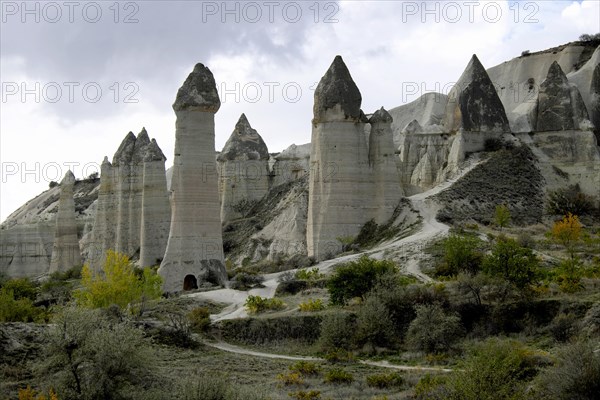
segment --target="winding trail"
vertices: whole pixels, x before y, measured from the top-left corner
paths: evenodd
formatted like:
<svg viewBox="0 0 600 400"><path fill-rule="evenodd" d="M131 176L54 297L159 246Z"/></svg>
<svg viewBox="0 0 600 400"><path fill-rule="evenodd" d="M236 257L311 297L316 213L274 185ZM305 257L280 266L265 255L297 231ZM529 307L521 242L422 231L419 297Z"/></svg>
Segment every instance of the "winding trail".
<svg viewBox="0 0 600 400"><path fill-rule="evenodd" d="M436 216L439 206L430 198L446 189L463 176L481 163L475 155L454 177L427 191L408 197L412 207L420 216L421 220L418 231L408 237L398 238L382 243L374 248L360 253L346 255L315 264L312 268L316 268L323 273L328 272L334 265L355 260L365 254L377 259L389 258L399 260L404 267L404 272L414 276L422 282L432 282L431 278L422 272L419 267L420 260L424 258L422 248L433 239L447 234L449 227L437 221ZM244 308L244 304L249 295L255 295L268 298L273 298L279 283L278 279L282 274L297 271L291 270L283 272L264 275L263 288L258 288L247 291L240 291L228 288L211 291L190 294L186 296L208 300L229 305L220 312L211 316L212 321L216 321L247 317L248 315Z"/></svg>
<svg viewBox="0 0 600 400"><path fill-rule="evenodd" d="M214 342L204 341L203 343L208 346L224 351L232 353L271 359L280 359L294 361L324 362L325 360L321 358L304 356L292 356L261 352L248 349L223 342ZM452 369L440 367L430 367L392 364L387 361L379 361L359 360L358 362L361 364L377 367L391 369L406 371L421 371L444 372L452 372Z"/></svg>

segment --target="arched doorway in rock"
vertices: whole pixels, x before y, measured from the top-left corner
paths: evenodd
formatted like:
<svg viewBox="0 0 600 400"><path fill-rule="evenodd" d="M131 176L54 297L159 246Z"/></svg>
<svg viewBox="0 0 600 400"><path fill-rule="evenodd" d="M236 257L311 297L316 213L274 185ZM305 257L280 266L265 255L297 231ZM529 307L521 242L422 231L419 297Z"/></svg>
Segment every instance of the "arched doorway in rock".
<svg viewBox="0 0 600 400"><path fill-rule="evenodd" d="M186 291L191 290L198 289L197 280L195 276L193 275L186 275L184 279L183 286L183 290Z"/></svg>

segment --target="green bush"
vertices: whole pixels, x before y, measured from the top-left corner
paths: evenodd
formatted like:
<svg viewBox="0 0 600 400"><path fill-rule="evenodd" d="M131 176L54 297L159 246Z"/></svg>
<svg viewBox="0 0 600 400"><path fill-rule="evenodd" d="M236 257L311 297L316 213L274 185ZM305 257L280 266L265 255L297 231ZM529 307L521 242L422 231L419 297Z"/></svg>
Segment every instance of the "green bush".
<svg viewBox="0 0 600 400"><path fill-rule="evenodd" d="M248 290L255 287L261 287L264 280L262 276L256 274L244 272L238 272L235 276L230 283L230 288L237 290Z"/></svg>
<svg viewBox="0 0 600 400"><path fill-rule="evenodd" d="M321 399L321 392L319 391L311 390L309 391L302 391L292 392L288 393L288 396L294 399L299 400L317 400Z"/></svg>
<svg viewBox="0 0 600 400"><path fill-rule="evenodd" d="M326 276L324 274L320 272L318 268L313 268L309 270L307 269L299 269L295 274L295 279L300 280L313 281L322 279Z"/></svg>
<svg viewBox="0 0 600 400"><path fill-rule="evenodd" d="M576 330L576 324L577 318L574 314L568 313L569 314L560 313L553 319L552 323L548 326L548 330L556 341L561 342L566 342L575 334Z"/></svg>
<svg viewBox="0 0 600 400"><path fill-rule="evenodd" d="M34 307L32 301L28 298L24 298L16 299L12 290L5 287L0 289L0 322L28 322L37 321L44 318L44 310Z"/></svg>
<svg viewBox="0 0 600 400"><path fill-rule="evenodd" d="M326 361L333 364L342 363L349 363L354 362L355 358L353 353L347 350L341 349L335 349L328 352L324 357Z"/></svg>
<svg viewBox="0 0 600 400"><path fill-rule="evenodd" d="M368 386L373 387L380 389L384 389L396 387L401 387L404 383L404 378L400 373L396 372L384 374L378 374L370 375L366 377L366 381Z"/></svg>
<svg viewBox="0 0 600 400"><path fill-rule="evenodd" d="M348 384L353 383L354 379L353 375L346 371L340 368L333 368L326 372L324 376L324 383L343 384Z"/></svg>
<svg viewBox="0 0 600 400"><path fill-rule="evenodd" d="M473 347L463 363L449 376L445 387L447 391L445 399L454 400L474 400L491 399L498 400L529 399L527 392L527 384L536 375L538 360L533 352L518 342L510 340L490 339Z"/></svg>
<svg viewBox="0 0 600 400"><path fill-rule="evenodd" d="M234 385L225 378L221 376L211 376L195 374L180 383L177 396L172 397L183 400L264 400L268 395L259 391L241 387Z"/></svg>
<svg viewBox="0 0 600 400"><path fill-rule="evenodd" d="M344 313L335 313L324 317L324 318L321 324L320 345L325 351L329 351L339 349L350 349L353 343L353 338L356 327L355 315Z"/></svg>
<svg viewBox="0 0 600 400"><path fill-rule="evenodd" d="M333 304L342 305L354 297L362 297L370 291L382 275L389 274L396 272L396 266L393 262L385 260L376 260L364 255L357 260L349 262L338 267L328 282L327 287L330 294L330 299Z"/></svg>
<svg viewBox="0 0 600 400"><path fill-rule="evenodd" d="M188 317L190 324L190 328L195 332L200 333L206 331L210 325L210 310L206 307L196 307L189 312Z"/></svg>
<svg viewBox="0 0 600 400"><path fill-rule="evenodd" d="M454 276L461 272L465 272L474 274L481 269L482 255L481 249L483 245L481 240L476 237L453 234L443 240L444 256L444 264L440 265L436 268L436 274L442 276Z"/></svg>
<svg viewBox="0 0 600 400"><path fill-rule="evenodd" d="M580 216L593 213L594 209L594 199L591 197L581 192L581 187L577 184L571 186L553 191L548 194L547 212L554 215L568 215L569 213Z"/></svg>
<svg viewBox="0 0 600 400"><path fill-rule="evenodd" d="M275 342L293 341L305 344L312 344L318 340L320 335L321 319L321 315L290 315L288 316L279 316L276 318L247 318L226 320L217 322L214 326L219 330L219 334L226 340L231 340L248 344L263 344Z"/></svg>
<svg viewBox="0 0 600 400"><path fill-rule="evenodd" d="M440 352L449 350L454 343L465 333L460 321L460 317L456 314L447 314L442 307L436 304L430 305L418 305L415 307L416 311L416 317L410 324L407 334L407 341L410 346L416 349L428 352Z"/></svg>
<svg viewBox="0 0 600 400"><path fill-rule="evenodd" d="M313 312L320 311L325 309L325 305L322 299L310 299L298 305L301 312Z"/></svg>
<svg viewBox="0 0 600 400"><path fill-rule="evenodd" d="M153 364L153 360L142 332L125 321L119 322L107 320L100 311L74 308L70 307L58 312L49 331L45 349L47 356L45 370L53 372L52 381L58 390L59 398L114 399L122 398L132 385L136 385L148 378Z"/></svg>
<svg viewBox="0 0 600 400"><path fill-rule="evenodd" d="M357 318L356 341L361 344L368 344L374 346L388 347L394 342L394 328L388 310L379 297L375 296L368 296L358 312Z"/></svg>
<svg viewBox="0 0 600 400"><path fill-rule="evenodd" d="M260 296L249 295L244 305L249 312L254 314L272 310L280 310L286 307L282 300L275 298L264 298Z"/></svg>
<svg viewBox="0 0 600 400"><path fill-rule="evenodd" d="M600 344L598 341L584 341L565 345L557 353L557 362L552 366L543 371L538 378L537 385L541 398L546 399L564 400L579 399L598 399L600 392L600 351L598 351Z"/></svg>
<svg viewBox="0 0 600 400"><path fill-rule="evenodd" d="M498 276L503 278L518 288L523 289L535 283L539 269L539 261L531 249L520 246L515 240L508 238L500 238L495 244L490 255L486 256L484 262L484 271L491 276Z"/></svg>
<svg viewBox="0 0 600 400"><path fill-rule="evenodd" d="M11 279L4 282L0 287L8 291L12 291L15 300L28 299L32 301L36 301L37 291L37 286L28 279L26 278L19 278L15 279Z"/></svg>
<svg viewBox="0 0 600 400"><path fill-rule="evenodd" d="M320 374L320 367L316 363L307 361L299 361L293 365L289 367L290 371L299 373L303 376L316 376Z"/></svg>
<svg viewBox="0 0 600 400"><path fill-rule="evenodd" d="M417 400L446 400L448 395L448 391L445 385L447 381L447 376L443 375L435 375L427 374L422 378L421 378L414 388L415 398Z"/></svg>
<svg viewBox="0 0 600 400"><path fill-rule="evenodd" d="M590 337L600 336L600 301L596 301L590 308L586 313L581 323L581 329L582 333Z"/></svg>

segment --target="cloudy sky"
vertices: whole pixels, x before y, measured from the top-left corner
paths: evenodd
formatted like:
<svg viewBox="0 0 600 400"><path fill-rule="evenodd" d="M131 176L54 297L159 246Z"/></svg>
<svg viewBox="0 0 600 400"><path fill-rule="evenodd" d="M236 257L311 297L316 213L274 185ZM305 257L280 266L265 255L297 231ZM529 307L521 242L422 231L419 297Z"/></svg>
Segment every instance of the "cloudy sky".
<svg viewBox="0 0 600 400"><path fill-rule="evenodd" d="M127 131L139 132L143 126L158 142L168 158L167 167L172 163L175 118L171 106L178 88L198 61L212 69L223 103L216 117L216 148L221 149L243 111L274 153L292 144L309 143L314 87L337 53L342 55L363 95L363 109L367 114L382 106L391 108L416 99L420 94L448 86L458 78L474 52L487 68L520 55L523 50L537 51L576 40L580 34L600 32L599 1L494 1L320 1L293 2L281 1L234 2L190 1L151 1L41 2L1 1L0 78L2 85L0 109L0 221L70 169L81 179L96 171L104 156L111 158Z"/></svg>

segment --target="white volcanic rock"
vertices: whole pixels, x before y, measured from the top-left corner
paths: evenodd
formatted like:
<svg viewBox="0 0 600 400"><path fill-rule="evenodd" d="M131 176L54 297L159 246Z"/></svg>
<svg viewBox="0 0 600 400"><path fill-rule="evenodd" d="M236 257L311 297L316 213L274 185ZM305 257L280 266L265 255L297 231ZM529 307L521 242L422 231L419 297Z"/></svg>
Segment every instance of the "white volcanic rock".
<svg viewBox="0 0 600 400"><path fill-rule="evenodd" d="M214 115L221 106L214 78L209 69L201 64L197 64L178 92L173 108L176 114L176 136L173 175L171 187L172 195L172 213L170 229L166 252L158 272L164 278L163 291L172 292L194 287L197 282L209 280L224 284L227 280L224 262L217 175L215 155L215 138Z"/></svg>
<svg viewBox="0 0 600 400"><path fill-rule="evenodd" d="M589 120L588 114L582 98L576 86L569 84L568 79L557 62L554 62L549 69L547 77L541 84L539 91L537 106L536 131L546 131L577 130L583 127L585 122Z"/></svg>
<svg viewBox="0 0 600 400"><path fill-rule="evenodd" d="M49 273L58 272L64 272L74 267L82 265L81 255L77 233L77 226L75 212L75 205L73 195L73 189L76 179L72 172L68 170L60 184L61 189L56 220L56 225L54 242L49 269Z"/></svg>
<svg viewBox="0 0 600 400"><path fill-rule="evenodd" d="M141 210L140 245L140 258L139 263L140 267L159 265L163 258L166 248L170 226L171 212L167 187L165 168L166 158L154 138L151 143L147 146L143 161L143 186Z"/></svg>
<svg viewBox="0 0 600 400"><path fill-rule="evenodd" d="M489 76L477 57L473 55L465 70L451 91L445 112L443 123L444 129L448 132L456 132L461 129L471 132L496 132L501 133L510 132L508 120L503 105Z"/></svg>
<svg viewBox="0 0 600 400"><path fill-rule="evenodd" d="M499 96L504 106L513 132L530 132L535 130L535 115L537 115L535 108L541 83L545 80L549 69L553 62L557 62L573 83L577 84L587 105L586 94L590 80L584 76L589 72L584 72L588 67L581 68L579 75L574 68L589 56L590 48L584 44L578 43L566 45L543 51L524 55L505 62L491 68L487 71L490 78L496 87ZM592 58L598 59L600 55L597 50ZM593 62L590 66L593 72Z"/></svg>
<svg viewBox="0 0 600 400"><path fill-rule="evenodd" d="M448 95L433 92L424 94L418 99L410 103L398 107L392 108L389 112L393 119L392 126L394 137L394 141L398 147L402 140L400 135L415 119L422 128L432 125L440 125L444 116L446 106L448 99Z"/></svg>
<svg viewBox="0 0 600 400"><path fill-rule="evenodd" d="M280 153L274 156L275 161L272 168L272 179L271 186L274 187L303 177L309 174L310 166L311 143L306 143L308 144L298 145L292 144Z"/></svg>
<svg viewBox="0 0 600 400"><path fill-rule="evenodd" d="M269 191L269 154L268 149L262 138L252 127L243 113L236 124L235 128L222 151L217 157L219 169L219 188L221 203L221 221L224 223L240 217L239 207L246 202L253 202L261 199Z"/></svg>
<svg viewBox="0 0 600 400"><path fill-rule="evenodd" d="M308 255L319 261L341 252L342 248L339 238L356 236L365 222L372 218L373 212L372 200L373 194L372 174L369 165L367 144L365 138L365 118L360 109L361 95L341 57L337 55L330 67L319 83L315 92L314 113L311 146L311 166L309 184L309 202L307 228L307 245Z"/></svg>
<svg viewBox="0 0 600 400"><path fill-rule="evenodd" d="M373 204L375 212L374 219L376 223L381 224L385 223L391 217L403 194L400 184L400 180L394 146L392 128L392 117L383 107L373 114L369 121L371 128L369 139L369 164L373 172L374 198Z"/></svg>
<svg viewBox="0 0 600 400"><path fill-rule="evenodd" d="M38 221L37 223L23 224L16 225L8 229L4 229L0 230L0 243L2 251L0 255L0 272L11 278L30 277L38 277L48 273L54 237L55 224L47 221Z"/></svg>
<svg viewBox="0 0 600 400"><path fill-rule="evenodd" d="M99 190L93 227L91 234L90 243L85 245L85 258L91 269L96 272L100 272L106 259L106 254L108 250L114 250L116 247L116 227L118 219L118 210L116 194L116 186L115 172L107 157L105 157L101 165L100 186Z"/></svg>
<svg viewBox="0 0 600 400"><path fill-rule="evenodd" d="M595 50L590 59L580 68L569 72L563 68L564 73L565 72L570 84L574 84L578 89L585 104L589 114L592 114L592 99L594 92L590 85L593 80L594 73L600 63L600 45Z"/></svg>
<svg viewBox="0 0 600 400"><path fill-rule="evenodd" d="M590 103L589 112L591 121L594 125L596 132L600 132L600 63L595 67L592 80L590 86ZM599 139L600 141L600 136L596 135ZM600 143L597 144L600 145Z"/></svg>

